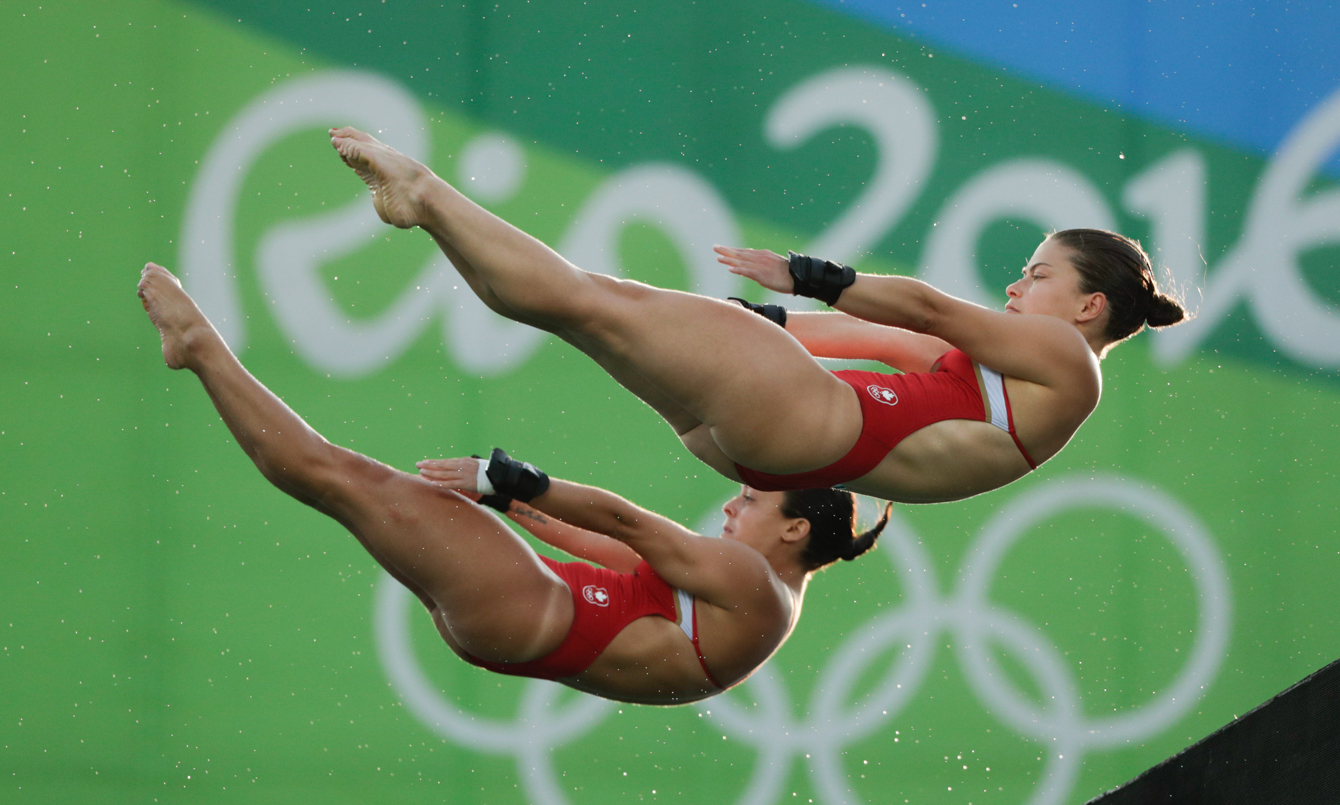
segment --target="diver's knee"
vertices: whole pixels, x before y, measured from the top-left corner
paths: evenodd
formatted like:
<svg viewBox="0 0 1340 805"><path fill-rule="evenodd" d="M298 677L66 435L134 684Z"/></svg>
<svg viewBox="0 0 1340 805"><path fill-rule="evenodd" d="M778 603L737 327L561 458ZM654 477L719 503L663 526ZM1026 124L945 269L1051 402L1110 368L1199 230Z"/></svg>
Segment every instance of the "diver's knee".
<svg viewBox="0 0 1340 805"><path fill-rule="evenodd" d="M396 496L385 492L386 486L395 480L399 472L366 456L347 449L330 445L328 450L315 450L310 463L303 471L303 485L310 493L318 507L324 511L343 513L356 508L364 509L381 503L395 508Z"/></svg>
<svg viewBox="0 0 1340 805"><path fill-rule="evenodd" d="M569 329L595 339L606 346L619 345L643 330L661 313L661 296L670 292L633 280L591 274L589 286L590 291L581 295L566 313L565 324Z"/></svg>

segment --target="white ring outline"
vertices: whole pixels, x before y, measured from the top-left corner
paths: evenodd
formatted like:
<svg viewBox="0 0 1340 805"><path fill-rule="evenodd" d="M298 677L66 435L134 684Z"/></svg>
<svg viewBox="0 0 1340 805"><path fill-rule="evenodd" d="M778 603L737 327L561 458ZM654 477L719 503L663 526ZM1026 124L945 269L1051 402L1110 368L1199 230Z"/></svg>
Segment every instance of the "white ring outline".
<svg viewBox="0 0 1340 805"><path fill-rule="evenodd" d="M1059 805L1073 789L1085 753L1152 737L1172 725L1198 700L1215 677L1228 643L1231 605L1226 568L1206 527L1187 509L1169 495L1128 478L1100 475L1062 478L1020 493L988 520L964 560L953 596L939 596L929 558L905 520L895 512L881 542L904 586L905 606L873 618L834 653L819 677L828 683L814 691L806 719L796 721L788 690L766 665L745 683L759 707L747 711L727 694L696 705L726 733L758 750L755 768L735 802L750 805L776 802L793 759L806 756L815 790L829 803L860 803L841 764L844 747L885 727L913 697L933 665L941 633L953 632L957 660L984 709L1006 726L1043 745L1046 760L1029 805ZM1163 532L1187 562L1197 592L1199 616L1189 661L1167 689L1132 712L1095 720L1084 716L1073 671L1045 634L1022 618L988 603L988 580L1010 547L1043 518L1078 507L1108 507L1141 519ZM514 754L529 800L550 805L566 804L552 767L552 750L594 728L615 705L591 695L556 710L557 685L531 679L524 689L517 719L512 724L468 715L445 700L416 667L403 610L410 594L387 576L377 593L374 620L378 653L392 683L412 713L440 735L464 747L497 754ZM990 640L1005 644L1036 679L1050 705L1041 713L999 674L986 647ZM906 647L879 685L861 701L847 704L847 693L869 663L895 644Z"/></svg>
<svg viewBox="0 0 1340 805"><path fill-rule="evenodd" d="M1070 508L1104 506L1137 517L1164 532L1186 561L1197 593L1199 617L1189 658L1181 674L1155 699L1126 714L1089 721L1080 716L1074 739L1078 745L1109 747L1125 744L1144 735L1157 734L1181 717L1213 680L1228 642L1231 616L1227 570L1204 526L1175 500L1160 491L1132 486L1116 476L1096 475L1089 478L1061 480L1017 498L998 511L982 530L982 536L964 563L958 595L961 606L970 611L975 605L986 609L987 580L1007 551L1031 525ZM1021 704L1016 692L995 681L1005 679L1003 674L987 674L977 680L983 691L994 693L997 701L1008 702L1014 713L1011 725L1022 732L1027 721L1039 716ZM995 666L979 641L965 641L960 650L976 655L982 669ZM1142 718L1141 713L1162 709ZM1057 737L1058 731L1053 729L1048 737Z"/></svg>

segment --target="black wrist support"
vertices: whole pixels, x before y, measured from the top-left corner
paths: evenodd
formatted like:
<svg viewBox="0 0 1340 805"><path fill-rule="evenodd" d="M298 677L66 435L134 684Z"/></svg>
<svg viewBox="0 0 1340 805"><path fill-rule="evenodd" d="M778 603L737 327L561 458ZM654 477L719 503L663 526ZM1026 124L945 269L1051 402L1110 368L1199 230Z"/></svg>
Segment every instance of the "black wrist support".
<svg viewBox="0 0 1340 805"><path fill-rule="evenodd" d="M788 270L794 282L793 294L818 299L831 306L835 304L842 291L855 282L855 273L853 269L845 265L792 252L788 252Z"/></svg>
<svg viewBox="0 0 1340 805"><path fill-rule="evenodd" d="M506 495L495 492L494 494L485 495L481 495L478 501L481 505L486 505L504 514L510 511L510 507L513 499ZM483 458L476 454L472 454L471 458L480 459Z"/></svg>
<svg viewBox="0 0 1340 805"><path fill-rule="evenodd" d="M515 460L500 448L493 448L485 474L497 493L525 502L544 493L549 488L550 480L547 475L529 463Z"/></svg>
<svg viewBox="0 0 1340 805"><path fill-rule="evenodd" d="M728 297L727 300L738 303L745 308L785 328L786 324L787 314L785 307L773 304L758 304L736 297Z"/></svg>

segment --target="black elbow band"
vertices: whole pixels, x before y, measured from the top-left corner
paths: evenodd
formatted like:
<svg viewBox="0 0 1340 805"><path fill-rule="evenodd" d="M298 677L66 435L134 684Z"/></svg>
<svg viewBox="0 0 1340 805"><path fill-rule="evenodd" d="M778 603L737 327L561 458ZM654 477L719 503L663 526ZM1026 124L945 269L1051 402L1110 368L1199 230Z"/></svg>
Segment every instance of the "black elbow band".
<svg viewBox="0 0 1340 805"><path fill-rule="evenodd" d="M831 306L835 304L843 290L854 283L856 276L854 270L849 266L804 255L789 251L788 269L794 283L793 294L820 300Z"/></svg>
<svg viewBox="0 0 1340 805"><path fill-rule="evenodd" d="M784 328L786 324L787 312L784 306L772 304L758 304L736 297L727 297L728 301L739 303L743 307L767 319Z"/></svg>
<svg viewBox="0 0 1340 805"><path fill-rule="evenodd" d="M509 497L523 502L527 502L547 491L551 482L547 475L529 463L515 460L500 448L494 448L491 454L486 474L497 495Z"/></svg>
<svg viewBox="0 0 1340 805"><path fill-rule="evenodd" d="M513 499L506 495L496 493L491 495L484 495L479 498L478 503L482 505L488 506L504 514L509 513Z"/></svg>

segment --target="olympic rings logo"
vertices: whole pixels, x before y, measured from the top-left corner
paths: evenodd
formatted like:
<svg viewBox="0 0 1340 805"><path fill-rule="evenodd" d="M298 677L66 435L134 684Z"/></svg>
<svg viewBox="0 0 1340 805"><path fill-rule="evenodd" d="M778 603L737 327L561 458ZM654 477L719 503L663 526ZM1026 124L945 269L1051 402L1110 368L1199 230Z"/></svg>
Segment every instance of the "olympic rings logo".
<svg viewBox="0 0 1340 805"><path fill-rule="evenodd" d="M896 405L899 401L896 393L892 390L876 384L871 384L867 386L867 390L871 397L880 402L889 405Z"/></svg>
<svg viewBox="0 0 1340 805"><path fill-rule="evenodd" d="M728 736L754 746L759 757L737 805L761 805L779 801L792 761L804 758L817 793L828 803L858 803L841 760L845 747L879 731L910 703L929 673L942 633L952 636L955 655L975 696L990 714L1017 733L1046 747L1046 763L1029 805L1053 805L1065 801L1074 786L1084 754L1155 737L1185 715L1213 681L1224 658L1230 631L1231 605L1227 569L1208 530L1190 511L1165 493L1115 475L1062 479L1028 490L1000 509L983 527L960 568L957 587L943 596L934 581L933 565L905 520L895 514L885 532L883 551L904 583L905 606L873 617L830 657L802 719L795 718L791 694L766 665L744 685L759 707L746 709L728 693L698 705ZM1111 509L1141 519L1162 533L1184 560L1194 584L1198 607L1194 640L1185 665L1163 693L1133 710L1106 717L1085 716L1074 671L1041 628L989 601L989 585L1008 551L1035 525L1049 517L1079 507ZM525 685L516 719L510 723L474 716L452 705L426 680L411 651L405 607L410 594L388 577L380 588L374 605L377 646L385 671L408 708L422 722L461 748L514 756L528 800L543 805L566 805L551 759L552 750L577 739L599 724L616 705L592 696L581 696L561 708L556 705L560 687L533 679ZM1010 683L989 649L1004 646L1032 676L1048 705L1043 709ZM874 661L895 647L902 649L873 690L857 702L851 693Z"/></svg>

